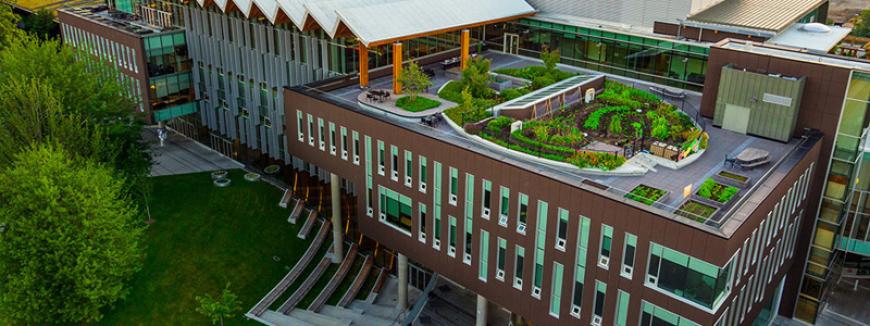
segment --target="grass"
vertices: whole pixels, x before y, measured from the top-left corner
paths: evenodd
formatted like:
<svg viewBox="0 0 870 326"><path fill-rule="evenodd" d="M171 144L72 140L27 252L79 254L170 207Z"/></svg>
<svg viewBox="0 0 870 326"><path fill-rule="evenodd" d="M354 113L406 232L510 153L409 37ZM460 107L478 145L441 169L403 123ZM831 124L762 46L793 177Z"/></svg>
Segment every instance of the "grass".
<svg viewBox="0 0 870 326"><path fill-rule="evenodd" d="M285 275L307 248L309 243L296 237L299 227L286 222L289 210L279 208L277 204L283 194L278 189L262 182L248 182L243 179L244 171L234 170L228 175L233 181L228 188L218 188L212 185L209 173L204 173L153 178L155 185L151 201L151 213L156 222L148 228L144 241L147 246L144 266L131 283L131 291L126 300L118 303L100 323L106 325L205 325L211 322L195 310L198 306L194 297L208 293L216 296L227 282L231 282L231 290L239 296L243 312L250 309ZM258 325L242 317L242 313L225 321L227 325ZM273 256L280 257L279 263L273 260Z"/></svg>
<svg viewBox="0 0 870 326"><path fill-rule="evenodd" d="M675 213L678 215L686 217L702 223L716 212L716 208L693 200L689 200L682 205Z"/></svg>
<svg viewBox="0 0 870 326"><path fill-rule="evenodd" d="M396 102L396 106L406 111L413 112L420 112L439 107L441 104L441 102L423 97L418 96L416 100L412 101L410 96L406 96L399 98Z"/></svg>
<svg viewBox="0 0 870 326"><path fill-rule="evenodd" d="M367 277L360 290L357 294L355 298L357 300L366 300L372 291L379 275L381 269L375 268L373 265L372 269Z"/></svg>
<svg viewBox="0 0 870 326"><path fill-rule="evenodd" d="M328 251L331 245L331 241L324 241L314 258L313 258L300 275L274 303L269 308L276 311L304 282L308 275L311 275L316 267L322 260Z"/></svg>
<svg viewBox="0 0 870 326"><path fill-rule="evenodd" d="M629 193L625 195L626 198L634 200L642 203L646 205L652 205L666 194L666 191L664 190L652 187L641 184L636 187Z"/></svg>
<svg viewBox="0 0 870 326"><path fill-rule="evenodd" d="M336 289L326 303L329 305L337 305L346 292L350 289L357 275L361 270L365 261L365 257L358 255L355 260L351 268L343 280Z"/></svg>
<svg viewBox="0 0 870 326"><path fill-rule="evenodd" d="M330 263L326 270L320 276L317 281L311 289L303 298L297 305L298 308L308 308L314 301L324 289L329 282L338 270L340 263Z"/></svg>

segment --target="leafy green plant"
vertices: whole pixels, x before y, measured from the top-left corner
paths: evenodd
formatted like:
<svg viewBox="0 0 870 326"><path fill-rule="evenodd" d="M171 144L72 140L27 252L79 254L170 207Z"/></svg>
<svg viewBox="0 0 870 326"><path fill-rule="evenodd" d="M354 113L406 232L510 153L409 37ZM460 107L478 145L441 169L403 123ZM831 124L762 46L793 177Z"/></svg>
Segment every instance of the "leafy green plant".
<svg viewBox="0 0 870 326"><path fill-rule="evenodd" d="M499 134L506 129L510 127L514 120L512 118L505 116L499 116L489 121L486 128L489 133L494 134Z"/></svg>
<svg viewBox="0 0 870 326"><path fill-rule="evenodd" d="M505 101L509 101L523 96L531 92L532 91L528 88L524 87L520 88L512 88L506 89L500 93L501 97L503 97Z"/></svg>
<svg viewBox="0 0 870 326"><path fill-rule="evenodd" d="M511 134L512 138L526 145L531 147L536 148L547 150L565 155L571 155L576 152L574 149L562 146L553 145L544 143L538 140L532 139L525 136L521 130L518 130Z"/></svg>
<svg viewBox="0 0 870 326"><path fill-rule="evenodd" d="M696 194L701 197L716 201L723 204L728 202L739 192L739 188L736 187L723 185L708 177L702 184L697 191Z"/></svg>
<svg viewBox="0 0 870 326"><path fill-rule="evenodd" d="M608 114L616 112L616 113L627 112L631 109L623 106L621 107L612 107L607 107L598 109L589 115L584 122L583 128L589 130L598 130L600 123L600 119L604 116Z"/></svg>
<svg viewBox="0 0 870 326"><path fill-rule="evenodd" d="M405 69L402 70L398 77L398 81L402 88L402 90L410 96L410 100L408 102L412 103L417 101L417 98L420 92L432 86L432 84L428 76L422 70L415 61L411 61Z"/></svg>
<svg viewBox="0 0 870 326"><path fill-rule="evenodd" d="M419 112L424 111L438 107L441 105L441 102L427 98L423 97L418 97L414 99L410 96L405 96L400 98L396 102L396 106L406 111L413 112Z"/></svg>
<svg viewBox="0 0 870 326"><path fill-rule="evenodd" d="M548 73L556 71L556 67L560 60L560 51L557 49L550 51L549 49L545 49L541 53L540 57L543 62L546 69Z"/></svg>
<svg viewBox="0 0 870 326"><path fill-rule="evenodd" d="M643 137L644 130L643 129L643 124L640 122L632 122L631 125L634 131L634 138L637 139L642 139Z"/></svg>
<svg viewBox="0 0 870 326"><path fill-rule="evenodd" d="M624 164L625 158L621 156L603 152L578 152L573 156L567 159L568 162L580 168L598 168L607 171L612 170Z"/></svg>
<svg viewBox="0 0 870 326"><path fill-rule="evenodd" d="M636 187L629 193L625 195L626 198L634 200L645 204L646 205L652 205L667 193L667 192L661 189L656 188L648 186L641 184Z"/></svg>
<svg viewBox="0 0 870 326"><path fill-rule="evenodd" d="M624 130L622 124L623 119L621 115L617 114L612 117L610 123L608 130L613 135L617 135L622 134Z"/></svg>
<svg viewBox="0 0 870 326"><path fill-rule="evenodd" d="M491 79L490 73L491 60L480 57L478 57L471 60L465 70L462 71L461 80L465 88L469 90L474 97L479 98L492 98L495 91L489 87Z"/></svg>
<svg viewBox="0 0 870 326"><path fill-rule="evenodd" d="M652 137L662 141L667 140L670 136L670 128L667 119L660 116L653 122L653 126L651 132Z"/></svg>

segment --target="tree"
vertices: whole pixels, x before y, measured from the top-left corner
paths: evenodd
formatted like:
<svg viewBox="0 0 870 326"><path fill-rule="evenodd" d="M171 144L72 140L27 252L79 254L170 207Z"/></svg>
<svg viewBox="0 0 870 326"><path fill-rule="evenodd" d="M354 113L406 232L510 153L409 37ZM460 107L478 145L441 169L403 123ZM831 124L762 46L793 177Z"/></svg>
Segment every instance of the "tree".
<svg viewBox="0 0 870 326"><path fill-rule="evenodd" d="M472 96L478 98L490 98L494 95L494 91L489 86L491 79L490 73L491 60L477 57L470 61L466 69L462 71L462 82L465 87L468 88Z"/></svg>
<svg viewBox="0 0 870 326"><path fill-rule="evenodd" d="M20 20L20 17L12 11L12 7L4 3L0 3L0 51L16 40L21 38L24 34L23 31L18 28L18 24Z"/></svg>
<svg viewBox="0 0 870 326"><path fill-rule="evenodd" d="M56 41L39 41L30 36L12 41L6 49L0 52L0 85L17 84L22 85L36 81L43 88L50 89L62 113L66 116L77 116L104 136L103 149L93 156L94 161L108 164L116 168L126 181L128 189L147 175L150 170L151 160L147 145L141 138L142 123L137 114L137 105L124 95L126 90L115 77L118 73L117 69L95 59L83 50L76 52L61 45ZM0 110L4 110L8 103L0 103ZM28 125L22 125L18 128L28 128ZM76 150L67 148L70 153Z"/></svg>
<svg viewBox="0 0 870 326"><path fill-rule="evenodd" d="M54 36L58 28L57 23L54 22L54 14L50 11L45 9L41 9L26 17L22 21L24 29L40 39L46 40Z"/></svg>
<svg viewBox="0 0 870 326"><path fill-rule="evenodd" d="M541 53L540 57L544 64L547 74L552 73L556 71L556 67L560 60L560 52L558 49L550 51L549 49L544 49Z"/></svg>
<svg viewBox="0 0 870 326"><path fill-rule="evenodd" d="M870 37L870 9L866 9L861 11L859 15L856 18L857 22L855 23L851 34L860 37Z"/></svg>
<svg viewBox="0 0 870 326"><path fill-rule="evenodd" d="M241 310L241 302L236 295L230 289L230 283L227 283L221 294L221 296L217 298L213 298L208 293L204 296L197 296L196 299L201 305L196 310L207 317L211 319L213 324L219 322L223 326L224 324L224 318L231 318Z"/></svg>
<svg viewBox="0 0 870 326"><path fill-rule="evenodd" d="M432 84L429 78L416 63L412 61L401 73L398 78L398 80L402 87L403 91L410 96L411 102L415 102L419 93L432 86Z"/></svg>
<svg viewBox="0 0 870 326"><path fill-rule="evenodd" d="M99 321L103 317L101 310L128 295L129 289L126 283L141 266L143 254L140 246L143 229L137 222L138 211L123 192L123 181L113 177L113 169L86 160L72 158L62 149L52 145L33 145L16 156L13 166L0 171L0 224L6 226L0 237L0 306L0 324L79 324Z"/></svg>

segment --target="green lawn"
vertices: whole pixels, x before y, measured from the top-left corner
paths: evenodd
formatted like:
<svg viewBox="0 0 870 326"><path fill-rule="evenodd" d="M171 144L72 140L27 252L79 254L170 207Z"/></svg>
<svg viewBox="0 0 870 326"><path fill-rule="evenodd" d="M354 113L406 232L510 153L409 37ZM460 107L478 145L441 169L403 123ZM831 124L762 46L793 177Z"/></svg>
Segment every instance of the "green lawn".
<svg viewBox="0 0 870 326"><path fill-rule="evenodd" d="M212 185L210 175L206 173L155 178L154 194L151 199L151 212L156 222L149 227L145 235L147 248L144 266L131 283L131 292L125 301L119 302L113 310L107 312L101 324L110 325L205 325L211 322L195 311L197 304L194 296L210 293L216 296L228 281L242 302L242 312L236 317L226 321L228 325L257 324L244 319L243 314L261 299L288 271L308 247L309 242L296 238L299 226L291 226L286 220L290 212L277 206L282 194L279 189L262 182L251 183L243 179L243 170L230 171L231 185L226 188L218 188ZM280 262L275 262L272 256L280 256Z"/></svg>
<svg viewBox="0 0 870 326"><path fill-rule="evenodd" d="M396 102L396 106L406 111L413 112L420 112L439 107L441 104L441 102L427 98L419 96L413 102L410 96L405 96L400 98Z"/></svg>

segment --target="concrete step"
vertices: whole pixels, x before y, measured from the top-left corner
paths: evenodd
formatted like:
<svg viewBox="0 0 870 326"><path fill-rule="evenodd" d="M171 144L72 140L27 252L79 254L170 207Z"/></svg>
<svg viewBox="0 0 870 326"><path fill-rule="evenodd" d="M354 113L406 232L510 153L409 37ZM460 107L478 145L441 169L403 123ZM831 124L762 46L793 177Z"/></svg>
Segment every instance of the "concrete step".
<svg viewBox="0 0 870 326"><path fill-rule="evenodd" d="M336 317L335 318L351 320L353 325L368 326L381 326L394 324L394 321L373 315L363 313L353 310L342 308L336 306L325 305L322 308L320 313L328 316Z"/></svg>
<svg viewBox="0 0 870 326"><path fill-rule="evenodd" d="M341 319L325 315L316 313L303 309L293 309L288 315L308 323L318 326L347 326L351 325L351 320Z"/></svg>
<svg viewBox="0 0 870 326"><path fill-rule="evenodd" d="M284 315L275 311L267 310L259 317L259 321L267 323L268 325L281 326L316 326L316 325L299 319L295 317L291 316Z"/></svg>
<svg viewBox="0 0 870 326"><path fill-rule="evenodd" d="M377 317L389 320L396 320L396 317L402 313L398 308L391 306L387 306L378 304L374 304L359 300L354 300L349 306L352 310L363 311L364 315Z"/></svg>

